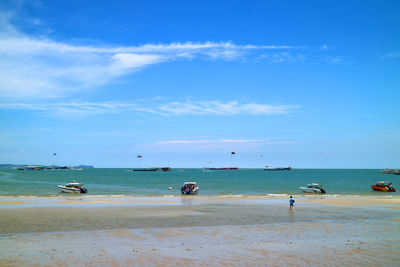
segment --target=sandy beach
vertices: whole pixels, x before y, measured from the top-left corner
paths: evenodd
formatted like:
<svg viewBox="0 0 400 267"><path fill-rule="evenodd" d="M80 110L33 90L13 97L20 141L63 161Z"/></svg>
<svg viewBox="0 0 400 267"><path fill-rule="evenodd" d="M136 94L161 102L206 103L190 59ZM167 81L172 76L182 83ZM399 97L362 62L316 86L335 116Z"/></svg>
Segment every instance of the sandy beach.
<svg viewBox="0 0 400 267"><path fill-rule="evenodd" d="M0 266L213 266L354 266L394 266L399 264L400 231L400 197L385 195L381 197L372 196L296 196L295 211L289 212L287 196L229 197L144 197L140 198L119 196L109 197L50 197L0 198Z"/></svg>

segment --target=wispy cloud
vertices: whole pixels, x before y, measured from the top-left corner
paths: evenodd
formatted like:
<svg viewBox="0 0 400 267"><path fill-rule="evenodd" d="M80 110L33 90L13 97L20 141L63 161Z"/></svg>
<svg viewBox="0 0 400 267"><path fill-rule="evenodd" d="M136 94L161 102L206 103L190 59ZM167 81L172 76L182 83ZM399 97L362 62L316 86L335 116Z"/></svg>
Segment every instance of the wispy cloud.
<svg viewBox="0 0 400 267"><path fill-rule="evenodd" d="M306 58L306 56L302 54L297 54L293 55L292 53L286 52L282 52L280 53L275 53L269 56L271 59L273 63L281 63L286 62L291 63L300 61L304 61Z"/></svg>
<svg viewBox="0 0 400 267"><path fill-rule="evenodd" d="M0 12L0 81L0 97L13 98L52 98L70 96L75 92L107 85L116 80L155 64L188 60L218 60L229 61L247 59L267 60L273 63L289 63L305 61L310 56L305 53L298 52L310 49L304 46L284 45L274 45L236 44L230 41L216 42L212 41L198 42L151 43L132 46L110 45L87 45L53 40L46 37L34 37L27 35L20 31L11 23L14 14L10 12ZM180 112L175 107L165 106L166 111L172 108L176 112ZM331 47L323 44L320 50L326 50ZM34 19L36 26L40 26L42 21Z"/></svg>
<svg viewBox="0 0 400 267"><path fill-rule="evenodd" d="M191 101L179 102L175 101L166 103L154 101L149 101L145 103L128 103L106 102L78 102L56 103L0 103L0 109L15 110L27 110L47 113L51 112L52 115L60 115L81 114L92 115L110 113L118 114L131 112L145 114L154 114L166 116L201 115L216 115L227 116L243 114L260 115L286 114L298 108L298 106L281 104L271 104L249 103L242 104L236 101L227 102L217 101Z"/></svg>
<svg viewBox="0 0 400 267"><path fill-rule="evenodd" d="M253 103L241 104L236 101L227 102L213 101L202 101L198 102L172 102L159 106L159 110L167 113L173 115L185 115L189 114L196 115L203 115L207 114L220 115L234 115L244 113L255 115L285 114L298 107L297 106L285 105L277 105L263 104Z"/></svg>
<svg viewBox="0 0 400 267"><path fill-rule="evenodd" d="M58 97L74 90L108 84L121 76L130 74L143 68L157 63L191 59L236 60L255 50L275 50L279 49L287 50L293 48L289 46L269 46L237 45L230 42L179 43L167 44L148 44L139 46L121 47L102 47L71 45L44 39L34 39L24 36L8 38L3 35L0 39L0 56L2 60L0 64L0 78L2 82L0 86L0 95L10 97Z"/></svg>
<svg viewBox="0 0 400 267"><path fill-rule="evenodd" d="M13 12L0 12L0 81L0 96L10 98L51 98L69 96L75 91L107 85L117 79L152 65L180 60L223 60L228 61L252 58L260 58L260 54L271 53L263 58L275 62L291 62L304 60L304 56L300 54L293 54L288 51L308 48L290 45L272 45L236 44L230 41L216 42L211 41L199 42L151 43L132 46L110 45L85 45L52 40L45 36L39 37L32 37L18 30L11 22L14 16ZM43 23L39 20L34 18L34 24L38 27Z"/></svg>
<svg viewBox="0 0 400 267"><path fill-rule="evenodd" d="M161 44L145 44L136 46L90 45L84 45L55 41L45 37L37 38L29 36L17 30L10 22L13 17L12 13L0 12L0 81L0 96L7 97L53 98L68 95L75 91L108 84L116 79L155 64L180 60L191 60L195 59L210 60L235 60L247 56L256 51L275 50L290 50L296 47L284 45L254 45L248 44L240 45L229 42L193 42Z"/></svg>

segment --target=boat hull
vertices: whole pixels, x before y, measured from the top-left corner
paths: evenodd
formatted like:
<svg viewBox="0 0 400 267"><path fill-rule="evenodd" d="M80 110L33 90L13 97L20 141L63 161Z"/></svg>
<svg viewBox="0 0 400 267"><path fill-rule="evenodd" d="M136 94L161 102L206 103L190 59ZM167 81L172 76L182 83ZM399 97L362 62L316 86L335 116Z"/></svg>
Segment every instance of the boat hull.
<svg viewBox="0 0 400 267"><path fill-rule="evenodd" d="M323 194L326 192L324 192L320 189L316 188L300 187L299 188L303 193L314 194Z"/></svg>
<svg viewBox="0 0 400 267"><path fill-rule="evenodd" d="M63 186L57 186L60 190L61 191L65 193L87 193L87 190L85 189L82 190L77 188L71 188Z"/></svg>
<svg viewBox="0 0 400 267"><path fill-rule="evenodd" d="M182 192L182 195L197 195L198 193L198 189L195 189L189 192L184 191L186 192Z"/></svg>
<svg viewBox="0 0 400 267"><path fill-rule="evenodd" d="M389 192L396 192L396 189L393 187L389 186L385 186L371 185L371 187L374 191Z"/></svg>

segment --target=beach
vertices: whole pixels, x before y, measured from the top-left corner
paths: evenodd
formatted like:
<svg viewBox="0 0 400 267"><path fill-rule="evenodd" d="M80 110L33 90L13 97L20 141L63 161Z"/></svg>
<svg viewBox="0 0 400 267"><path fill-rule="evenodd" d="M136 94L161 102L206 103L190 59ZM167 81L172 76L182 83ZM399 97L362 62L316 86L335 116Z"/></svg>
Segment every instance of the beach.
<svg viewBox="0 0 400 267"><path fill-rule="evenodd" d="M367 266L400 267L400 1L317 1L244 1L102 1L0 0L0 267L198 267L261 267Z"/></svg>
<svg viewBox="0 0 400 267"><path fill-rule="evenodd" d="M57 197L0 197L0 266L213 266L350 266L354 265L373 266L392 266L400 264L400 257L397 253L400 247L400 216L399 211L400 199L397 195L382 195L380 196L355 196L341 195L313 196L295 195L295 211L289 212L288 197L284 195L264 196L203 196L183 197L171 196L149 197L113 196Z"/></svg>

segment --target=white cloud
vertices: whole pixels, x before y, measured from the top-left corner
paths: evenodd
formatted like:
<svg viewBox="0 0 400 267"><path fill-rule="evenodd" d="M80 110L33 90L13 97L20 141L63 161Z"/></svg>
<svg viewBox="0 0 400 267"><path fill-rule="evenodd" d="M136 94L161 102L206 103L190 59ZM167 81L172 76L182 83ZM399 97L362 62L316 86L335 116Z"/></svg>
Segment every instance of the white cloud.
<svg viewBox="0 0 400 267"><path fill-rule="evenodd" d="M107 85L117 79L152 65L180 60L224 60L228 61L251 58L265 59L275 63L289 63L306 60L305 55L293 51L306 48L304 47L285 45L262 45L246 44L240 45L229 41L225 42L178 42L166 44L162 43L155 44L151 43L134 46L102 45L85 45L55 41L45 37L35 37L29 36L17 30L10 22L13 17L12 13L0 12L0 97L7 98L53 98L73 95L75 91ZM167 106L163 109L179 113L179 109L172 106ZM195 112L196 107L185 106L183 111L190 109ZM221 110L215 112L226 113L220 105ZM34 19L39 26L43 22ZM329 46L322 45L323 50ZM267 112L260 110L261 114Z"/></svg>
<svg viewBox="0 0 400 267"><path fill-rule="evenodd" d="M179 60L207 59L218 60L235 60L242 57L247 51L271 49L290 49L290 46L262 46L236 45L229 42L216 43L212 42L198 43L184 43L162 44L155 45L147 44L141 46L119 47L83 46L67 44L44 39L35 39L24 36L13 37L9 38L1 34L0 39L0 77L2 81L0 85L0 96L13 97L35 97L39 98L63 96L65 93L84 88L107 84L115 79L154 64Z"/></svg>
<svg viewBox="0 0 400 267"><path fill-rule="evenodd" d="M56 103L0 103L0 109L15 110L27 110L43 112L46 114L57 115L82 114L91 115L110 113L127 113L154 114L166 116L201 115L214 115L229 116L242 114L259 115L288 114L299 106L273 104L275 105L254 103L242 104L236 101L227 102L215 101L201 101L171 102L163 103L159 101L149 101L145 103L128 103L106 102L78 102Z"/></svg>
<svg viewBox="0 0 400 267"><path fill-rule="evenodd" d="M148 55L134 54L120 53L112 56L112 62L109 67L111 73L117 75L121 75L130 70L131 69L138 69L147 65L158 63L162 61L163 57L159 55L155 55L147 54Z"/></svg>
<svg viewBox="0 0 400 267"><path fill-rule="evenodd" d="M193 42L162 44L146 44L135 46L82 45L55 41L44 37L40 38L29 36L17 30L10 21L13 17L13 12L0 12L0 81L0 97L16 98L20 97L51 98L69 95L75 91L107 84L120 77L154 64L179 60L209 59L214 60L235 60L249 55L254 51L277 50L288 50L298 48L292 46L256 45L248 44L240 45L229 42ZM35 24L40 24L38 19Z"/></svg>
<svg viewBox="0 0 400 267"><path fill-rule="evenodd" d="M212 101L201 101L199 102L171 102L160 106L159 109L164 112L168 114L175 115L189 115L187 114L198 115L210 114L217 115L235 115L244 113L248 114L259 115L284 114L289 112L298 106L284 105L256 104L258 103L240 104L235 101L228 102Z"/></svg>

